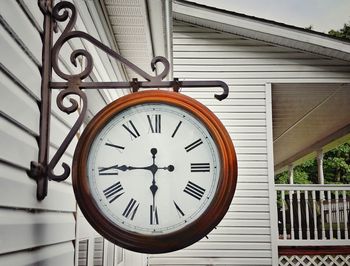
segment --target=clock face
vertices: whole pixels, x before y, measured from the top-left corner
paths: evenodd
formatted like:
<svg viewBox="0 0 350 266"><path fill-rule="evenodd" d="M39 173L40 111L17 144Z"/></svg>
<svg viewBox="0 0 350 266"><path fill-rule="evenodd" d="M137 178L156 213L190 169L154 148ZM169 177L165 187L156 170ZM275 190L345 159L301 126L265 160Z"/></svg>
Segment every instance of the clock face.
<svg viewBox="0 0 350 266"><path fill-rule="evenodd" d="M230 136L218 118L203 105L187 96L172 92L154 90L135 93L122 97L102 109L86 127L78 142L73 158L72 175L73 186L77 202L85 217L97 232L118 246L142 253L163 253L177 250L190 245L207 235L223 218L230 206L235 190L237 178L237 163L234 148Z"/></svg>
<svg viewBox="0 0 350 266"><path fill-rule="evenodd" d="M98 209L112 224L129 231L146 235L157 235L168 234L181 229L197 220L208 208L215 196L220 178L221 161L217 145L205 125L191 113L178 107L161 103L144 103L127 108L113 116L98 133L91 145L87 159L86 170L91 194Z"/></svg>

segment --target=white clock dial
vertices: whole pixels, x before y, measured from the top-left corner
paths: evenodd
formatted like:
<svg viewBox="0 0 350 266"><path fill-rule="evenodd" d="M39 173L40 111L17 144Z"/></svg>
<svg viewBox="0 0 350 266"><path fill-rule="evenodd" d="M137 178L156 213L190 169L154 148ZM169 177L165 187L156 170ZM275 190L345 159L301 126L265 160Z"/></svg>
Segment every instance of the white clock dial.
<svg viewBox="0 0 350 266"><path fill-rule="evenodd" d="M199 218L207 209L215 195L220 177L220 158L216 143L204 125L192 114L177 107L160 103L146 103L130 107L114 116L100 131L91 145L87 163L87 171L90 189L94 201L105 217L118 226L132 232L136 232L146 235L159 235L166 234L179 230Z"/></svg>

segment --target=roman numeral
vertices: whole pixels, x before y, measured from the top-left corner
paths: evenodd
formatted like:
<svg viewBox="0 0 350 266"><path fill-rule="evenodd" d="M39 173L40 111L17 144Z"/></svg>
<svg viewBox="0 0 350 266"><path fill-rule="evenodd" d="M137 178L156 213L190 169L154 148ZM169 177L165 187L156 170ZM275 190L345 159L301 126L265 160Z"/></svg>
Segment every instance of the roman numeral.
<svg viewBox="0 0 350 266"><path fill-rule="evenodd" d="M113 144L109 143L106 142L105 145L108 146L116 148L121 151L125 149L125 147Z"/></svg>
<svg viewBox="0 0 350 266"><path fill-rule="evenodd" d="M139 202L136 206L137 201L135 199L131 198L131 200L129 202L122 215L125 217L131 219L129 220L133 220L137 210L139 206Z"/></svg>
<svg viewBox="0 0 350 266"><path fill-rule="evenodd" d="M159 224L158 215L158 214L156 206L153 210L153 205L150 205L150 222L151 226L153 224Z"/></svg>
<svg viewBox="0 0 350 266"><path fill-rule="evenodd" d="M205 192L205 189L196 184L192 183L194 182L189 181L184 190L184 192L199 200L202 198Z"/></svg>
<svg viewBox="0 0 350 266"><path fill-rule="evenodd" d="M118 175L117 169L112 169L116 166L111 166L113 167L99 167L98 169L99 175ZM109 172L105 172L109 170L110 170L112 171Z"/></svg>
<svg viewBox="0 0 350 266"><path fill-rule="evenodd" d="M180 121L177 125L171 137L172 137L173 139L176 134L178 130L182 123L182 121Z"/></svg>
<svg viewBox="0 0 350 266"><path fill-rule="evenodd" d="M151 115L153 116L147 115L147 116L150 127L152 133L161 133L161 115L159 114L155 114L157 115Z"/></svg>
<svg viewBox="0 0 350 266"><path fill-rule="evenodd" d="M210 172L210 164L208 163L191 163L191 172Z"/></svg>
<svg viewBox="0 0 350 266"><path fill-rule="evenodd" d="M204 142L200 139L197 140L185 147L186 152L188 152L194 149L203 143Z"/></svg>
<svg viewBox="0 0 350 266"><path fill-rule="evenodd" d="M128 124L130 124L130 126L123 124L122 123L123 128L124 128L130 133L131 137L131 139L139 137L140 135L135 126L131 120L130 121L129 119Z"/></svg>
<svg viewBox="0 0 350 266"><path fill-rule="evenodd" d="M185 215L183 211L181 209L174 200L173 202L174 204L178 214L179 214L180 219L182 215L183 217Z"/></svg>
<svg viewBox="0 0 350 266"><path fill-rule="evenodd" d="M109 199L109 203L111 203L124 194L123 188L120 182L118 182L116 183L104 190L103 191L104 194L107 199L108 201Z"/></svg>

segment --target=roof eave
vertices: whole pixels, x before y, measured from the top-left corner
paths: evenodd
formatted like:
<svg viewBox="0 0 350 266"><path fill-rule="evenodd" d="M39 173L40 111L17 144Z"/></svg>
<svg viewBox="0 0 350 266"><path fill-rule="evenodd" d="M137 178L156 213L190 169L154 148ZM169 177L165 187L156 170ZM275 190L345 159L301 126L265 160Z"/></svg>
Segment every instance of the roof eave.
<svg viewBox="0 0 350 266"><path fill-rule="evenodd" d="M270 21L247 16L201 5L186 1L181 1L175 0L173 3L173 15L175 19L215 29L221 31L241 36L246 38L258 40L277 45L296 49L307 52L341 60L350 61L350 43L342 40L333 38L324 34L306 30L292 26L288 26Z"/></svg>

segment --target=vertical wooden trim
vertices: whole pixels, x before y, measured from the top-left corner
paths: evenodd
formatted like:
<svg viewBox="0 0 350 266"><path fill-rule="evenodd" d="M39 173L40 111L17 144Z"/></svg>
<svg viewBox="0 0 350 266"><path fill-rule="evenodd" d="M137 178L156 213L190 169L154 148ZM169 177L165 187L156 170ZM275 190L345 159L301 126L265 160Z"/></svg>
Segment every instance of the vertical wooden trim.
<svg viewBox="0 0 350 266"><path fill-rule="evenodd" d="M294 184L294 166L295 165L291 164L289 165L288 166L288 176L289 184Z"/></svg>
<svg viewBox="0 0 350 266"><path fill-rule="evenodd" d="M275 186L274 177L274 172L273 149L273 142L272 119L272 88L271 83L265 83L266 107L266 119L267 141L267 147L268 169L268 175L269 195L270 223L270 227L272 259L272 265L278 265L278 248L277 244L278 238L278 227L277 206Z"/></svg>
<svg viewBox="0 0 350 266"><path fill-rule="evenodd" d="M324 154L322 150L322 149L318 151L317 152L317 157L318 173L318 180L319 184L324 184L324 180L323 163L323 158Z"/></svg>
<svg viewBox="0 0 350 266"><path fill-rule="evenodd" d="M79 213L80 211L77 205L77 203L75 203L76 207L75 218L75 235L74 258L74 265L78 265L79 251L79 246L80 238L79 240L80 227L80 223Z"/></svg>

